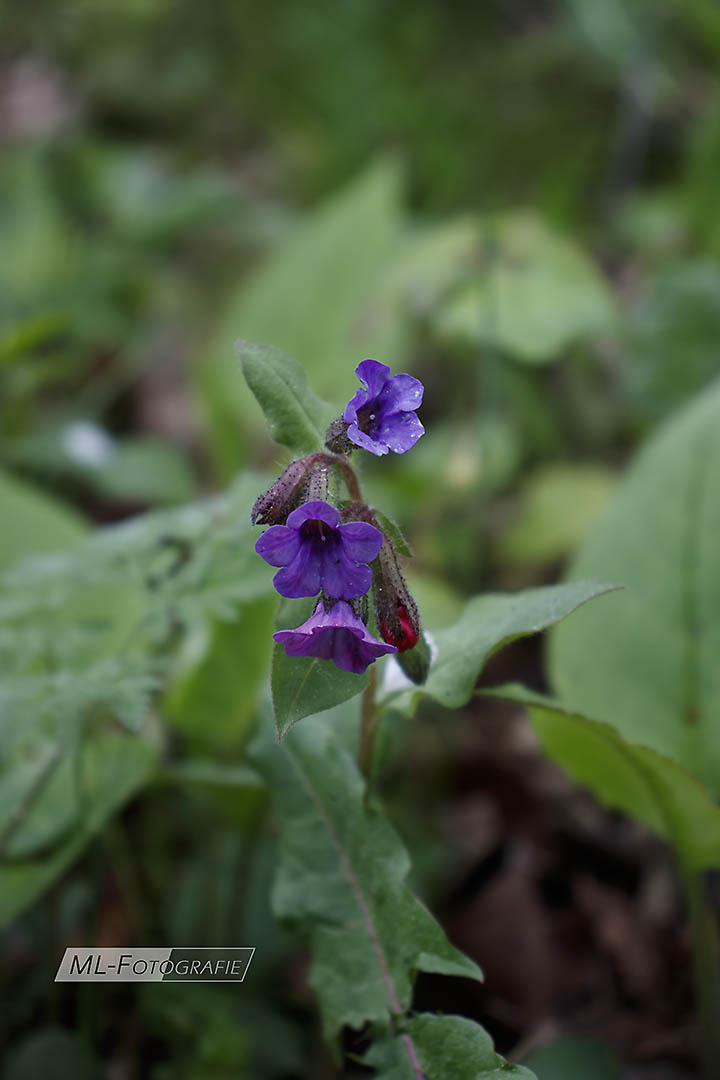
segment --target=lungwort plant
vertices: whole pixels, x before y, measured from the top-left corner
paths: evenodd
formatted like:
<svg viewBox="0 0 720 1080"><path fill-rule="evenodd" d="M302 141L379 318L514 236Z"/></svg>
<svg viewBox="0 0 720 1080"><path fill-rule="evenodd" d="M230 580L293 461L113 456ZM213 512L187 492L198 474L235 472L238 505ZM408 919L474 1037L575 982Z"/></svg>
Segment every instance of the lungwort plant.
<svg viewBox="0 0 720 1080"><path fill-rule="evenodd" d="M355 370L362 384L338 417L309 390L301 368L276 349L240 343L245 378L265 413L273 437L295 455L276 482L255 501L252 522L269 526L256 542L256 552L276 569L274 585L280 597L270 680L278 745L261 732L254 756L274 795L282 832L281 855L273 897L277 915L304 930L314 949L311 983L317 993L327 1039L333 1044L345 1027L363 1031L369 1046L362 1060L385 1078L474 1078L532 1075L524 1068L501 1062L482 1028L462 1017L412 1013L413 978L419 971L481 979L477 966L453 948L427 910L407 888L408 856L372 792L378 725L398 713L412 714L424 698L451 708L467 704L486 659L503 644L550 626L611 586L584 581L510 596L486 595L471 600L458 623L436 634L426 633L401 569L401 558L412 554L400 531L385 511L365 501L354 459L360 451L378 456L409 452L425 431L417 415L424 394L421 382L407 374L390 375L388 366L366 359ZM375 674L378 663L396 665L379 680ZM351 702L362 694L360 713Z"/></svg>
<svg viewBox="0 0 720 1080"><path fill-rule="evenodd" d="M363 460L385 469L389 455L413 453L418 439L432 443L418 416L424 390L417 379L367 359L357 367L360 383L340 414L313 393L300 366L274 347L241 344L242 371L275 440L289 451L289 462L272 485L258 475L242 475L225 495L89 533L81 523L2 479L4 502L13 508L0 550L0 724L3 782L0 791L0 925L25 912L140 791L159 780L191 784L208 777L256 793L265 786L274 806L278 840L272 899L274 914L308 941L313 955L309 981L317 996L325 1037L339 1059L344 1044L381 1080L485 1080L533 1076L525 1067L502 1061L482 1027L462 1016L425 1014L412 1008L417 973L480 980L478 965L456 949L408 884L410 860L378 794L390 741L409 737L417 710L442 709L443 724L471 701L487 658L513 640L552 627L551 674L558 698L539 697L513 686L498 692L527 706L544 750L609 806L629 814L659 834L673 849L688 901L709 1078L719 1075L717 926L705 889L705 873L720 864L719 646L720 386L712 388L666 426L640 456L600 524L576 558L568 583L516 593L471 596L455 623L438 628L419 609L405 580L405 562L412 554L388 507L371 505L361 484ZM199 761L170 752L161 719L190 734L196 713L215 727L202 746L233 749L233 766ZM249 743L247 765L238 761L238 747ZM271 651L270 696L264 678Z"/></svg>

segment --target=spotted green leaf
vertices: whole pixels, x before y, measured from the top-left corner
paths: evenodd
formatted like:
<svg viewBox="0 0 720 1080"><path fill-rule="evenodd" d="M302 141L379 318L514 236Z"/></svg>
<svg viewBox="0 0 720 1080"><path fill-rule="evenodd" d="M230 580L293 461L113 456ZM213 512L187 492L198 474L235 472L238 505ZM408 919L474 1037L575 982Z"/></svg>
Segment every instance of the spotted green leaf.
<svg viewBox="0 0 720 1080"><path fill-rule="evenodd" d="M490 1037L481 1026L464 1017L420 1014L410 1018L400 1026L400 1033L375 1043L363 1059L364 1063L372 1065L378 1070L375 1080L419 1080L420 1075L426 1080L500 1080L535 1080L534 1074L522 1066L509 1064L495 1052Z"/></svg>
<svg viewBox="0 0 720 1080"><path fill-rule="evenodd" d="M401 1016L410 1006L414 976L419 970L478 979L482 976L475 964L452 947L427 909L411 893L406 884L410 861L394 829L365 798L364 784L351 754L341 718L336 713L308 718L280 748L265 734L255 747L255 759L273 794L280 825L279 866L271 899L277 916L303 930L310 937L314 959L310 982L318 996L326 1035L333 1039L344 1025L359 1029L369 1022L386 1023L393 1016Z"/></svg>

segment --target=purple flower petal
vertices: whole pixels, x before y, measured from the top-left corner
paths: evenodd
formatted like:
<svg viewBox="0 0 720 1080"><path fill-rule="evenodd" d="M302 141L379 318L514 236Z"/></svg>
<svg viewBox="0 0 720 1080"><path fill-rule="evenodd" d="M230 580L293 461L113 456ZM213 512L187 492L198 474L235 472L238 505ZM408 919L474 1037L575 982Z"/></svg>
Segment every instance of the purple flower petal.
<svg viewBox="0 0 720 1080"><path fill-rule="evenodd" d="M256 552L270 565L279 567L284 566L291 562L297 553L300 541L297 531L282 525L274 525L267 529L257 540L255 546Z"/></svg>
<svg viewBox="0 0 720 1080"><path fill-rule="evenodd" d="M333 529L337 528L340 517L338 509L334 506L322 500L312 500L305 503L292 512L287 519L287 525L296 530L305 522L311 520L323 521Z"/></svg>
<svg viewBox="0 0 720 1080"><path fill-rule="evenodd" d="M348 558L363 563L372 562L377 556L382 545L382 535L378 529L366 522L357 521L343 524L339 526L343 549Z"/></svg>
<svg viewBox="0 0 720 1080"><path fill-rule="evenodd" d="M366 627L346 602L340 601L327 612L321 600L309 619L295 630L278 631L273 635L275 640L282 643L288 656L309 656L331 660L341 669L360 674L380 656L397 651L395 647L378 641L371 636Z"/></svg>
<svg viewBox="0 0 720 1080"><path fill-rule="evenodd" d="M383 455L391 450L397 453L405 453L425 431L414 411L422 404L424 389L422 383L407 373L390 376L388 367L373 360L364 360L356 369L356 373L365 386L366 390L358 390L345 407L343 418L348 425L347 436L350 441L377 456Z"/></svg>
<svg viewBox="0 0 720 1080"><path fill-rule="evenodd" d="M298 598L316 595L320 591L321 585L321 560L312 545L300 544L299 549L294 559L283 569L279 570L273 579L274 586L280 595L290 598Z"/></svg>
<svg viewBox="0 0 720 1080"><path fill-rule="evenodd" d="M272 565L282 567L273 579L275 587L281 595L292 598L315 596L322 588L330 597L346 600L364 595L372 583L372 570L365 564L375 558L382 543L382 534L369 523L355 522L339 526L340 516L337 508L322 500L311 500L289 514L287 526L272 526L256 543L257 552Z"/></svg>
<svg viewBox="0 0 720 1080"><path fill-rule="evenodd" d="M372 582L372 572L367 565L354 562L344 556L342 546L338 546L339 557L335 558L332 553L328 552L324 560L322 574L324 591L330 596L340 599L345 600L363 596L368 590Z"/></svg>
<svg viewBox="0 0 720 1080"><path fill-rule="evenodd" d="M378 456L388 453L388 447L385 443L380 441L361 431L357 424L354 423L349 426L347 433L349 439L356 445Z"/></svg>
<svg viewBox="0 0 720 1080"><path fill-rule="evenodd" d="M368 397L368 392L360 387L355 393L344 409L343 416L344 421L349 424L357 421L357 410L367 403Z"/></svg>
<svg viewBox="0 0 720 1080"><path fill-rule="evenodd" d="M382 423L379 433L379 437L393 452L403 453L411 449L424 432L424 427L414 412L393 413Z"/></svg>
<svg viewBox="0 0 720 1080"><path fill-rule="evenodd" d="M355 373L362 383L366 386L369 398L374 398L379 396L384 386L390 377L390 367L372 359L366 359L357 365Z"/></svg>
<svg viewBox="0 0 720 1080"><path fill-rule="evenodd" d="M409 374L401 373L394 376L387 381L379 397L379 403L384 412L410 411L418 409L422 403L424 391L423 383Z"/></svg>

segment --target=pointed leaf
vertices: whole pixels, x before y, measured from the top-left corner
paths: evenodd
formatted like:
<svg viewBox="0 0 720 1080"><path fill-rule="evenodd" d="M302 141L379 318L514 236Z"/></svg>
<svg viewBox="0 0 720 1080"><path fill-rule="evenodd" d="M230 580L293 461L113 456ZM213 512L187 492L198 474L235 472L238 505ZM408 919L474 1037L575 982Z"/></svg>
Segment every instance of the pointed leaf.
<svg viewBox="0 0 720 1080"><path fill-rule="evenodd" d="M612 726L565 709L561 703L532 693L519 686L508 686L494 690L493 695L528 705L532 724L546 753L566 770L577 783L587 787L607 806L622 811L646 825L681 852L687 865L700 869L720 866L720 810L705 787L679 764L646 746L627 740Z"/></svg>
<svg viewBox="0 0 720 1080"><path fill-rule="evenodd" d="M720 683L718 661L720 654L720 484L720 381L662 427L638 457L601 520L583 546L570 571L572 575L606 575L628 586L622 593L587 607L551 639L551 669L558 696L575 710L613 724L626 739L646 745L679 762L708 785L716 797L720 792Z"/></svg>
<svg viewBox="0 0 720 1080"><path fill-rule="evenodd" d="M32 860L0 864L0 927L4 926L29 904L61 873L67 868L105 823L149 778L155 765L158 749L150 740L136 736L102 735L89 740L83 750L81 798L83 802L83 812L74 828L63 836L62 841L43 857ZM46 813L42 794L35 810L28 819L28 830L36 814L39 821ZM47 798L54 801L55 793L49 789Z"/></svg>
<svg viewBox="0 0 720 1080"><path fill-rule="evenodd" d="M490 1037L481 1026L464 1017L420 1014L406 1021L402 1026L402 1034L376 1042L363 1059L363 1063L375 1066L378 1070L375 1080L419 1080L420 1075L426 1080L491 1080L535 1080L533 1072L521 1066L509 1064L494 1051Z"/></svg>
<svg viewBox="0 0 720 1080"><path fill-rule="evenodd" d="M299 364L276 347L241 341L237 346L247 383L264 412L270 433L274 440L288 447L293 455L299 456L323 449L325 433L335 414L334 408L323 401L309 388L304 371Z"/></svg>
<svg viewBox="0 0 720 1080"><path fill-rule="evenodd" d="M472 695L477 680L487 659L501 647L520 637L538 632L560 621L586 601L612 590L617 586L579 580L566 585L535 589L515 594L488 594L470 599L459 621L435 634L433 641L433 661L427 681L423 686L414 687L398 673L397 665L388 664L382 704L392 709L412 714L423 697L428 696L449 708L457 708L467 703Z"/></svg>
<svg viewBox="0 0 720 1080"><path fill-rule="evenodd" d="M281 828L279 867L273 891L273 907L278 917L301 927L311 936L314 960L310 983L318 994L327 1037L335 1037L344 1024L360 1030L367 1021L384 1023L410 1006L414 975L419 970L480 979L477 966L451 946L427 909L410 892L405 883L410 861L395 831L383 817L366 803L363 781L345 744L337 717L309 717L280 748L265 737L254 750L259 769L265 775L275 800Z"/></svg>

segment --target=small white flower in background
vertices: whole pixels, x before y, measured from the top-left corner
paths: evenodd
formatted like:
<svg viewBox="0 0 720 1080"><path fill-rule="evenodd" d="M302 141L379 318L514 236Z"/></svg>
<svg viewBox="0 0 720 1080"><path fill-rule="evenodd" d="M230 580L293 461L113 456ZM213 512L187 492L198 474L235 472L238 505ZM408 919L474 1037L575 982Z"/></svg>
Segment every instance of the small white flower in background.
<svg viewBox="0 0 720 1080"><path fill-rule="evenodd" d="M115 447L114 439L102 428L91 421L78 420L67 425L63 432L62 444L65 454L76 464L91 468L97 468L103 465L113 454Z"/></svg>

